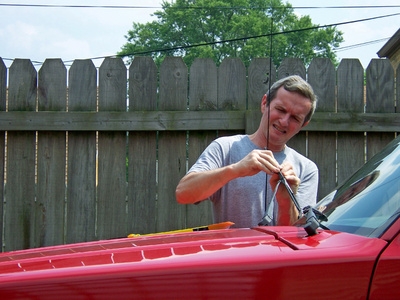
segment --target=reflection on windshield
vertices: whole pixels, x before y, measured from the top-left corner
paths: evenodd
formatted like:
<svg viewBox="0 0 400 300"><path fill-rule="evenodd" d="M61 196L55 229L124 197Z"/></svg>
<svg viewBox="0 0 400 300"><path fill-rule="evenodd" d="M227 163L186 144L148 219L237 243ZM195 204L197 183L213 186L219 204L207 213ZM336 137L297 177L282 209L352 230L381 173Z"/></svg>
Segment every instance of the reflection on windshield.
<svg viewBox="0 0 400 300"><path fill-rule="evenodd" d="M400 136L379 154L371 160L344 184L338 189L320 201L316 208L328 216L328 221L324 225L333 230L349 232L365 236L377 237L382 234L390 222L399 216L400 206Z"/></svg>
<svg viewBox="0 0 400 300"><path fill-rule="evenodd" d="M341 192L339 191L335 194L334 201L330 202L327 206L319 206L318 209L322 212L330 212L336 208L336 207L340 206L359 194L363 191L372 183L376 180L379 175L380 171L377 170L361 179L350 185L350 187Z"/></svg>

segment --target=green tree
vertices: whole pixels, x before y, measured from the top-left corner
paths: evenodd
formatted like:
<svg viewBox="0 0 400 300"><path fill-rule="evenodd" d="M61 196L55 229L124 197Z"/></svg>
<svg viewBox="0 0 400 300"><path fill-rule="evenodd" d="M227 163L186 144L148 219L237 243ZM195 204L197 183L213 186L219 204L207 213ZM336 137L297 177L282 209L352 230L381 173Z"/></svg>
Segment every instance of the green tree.
<svg viewBox="0 0 400 300"><path fill-rule="evenodd" d="M196 57L202 57L213 58L217 65L226 57L240 57L247 67L253 57L272 57L274 64L278 65L285 57L297 57L303 59L305 64L309 64L314 57L327 57L337 64L337 58L332 49L338 46L343 40L342 33L334 27L319 28L313 24L309 16L298 17L290 3L283 4L281 0L177 0L172 3L163 1L162 10L154 13L158 20L144 24L133 23L133 27L126 36L128 42L123 46L118 54L130 58L139 55L151 55L158 65L165 56L182 56L185 62L189 67Z"/></svg>

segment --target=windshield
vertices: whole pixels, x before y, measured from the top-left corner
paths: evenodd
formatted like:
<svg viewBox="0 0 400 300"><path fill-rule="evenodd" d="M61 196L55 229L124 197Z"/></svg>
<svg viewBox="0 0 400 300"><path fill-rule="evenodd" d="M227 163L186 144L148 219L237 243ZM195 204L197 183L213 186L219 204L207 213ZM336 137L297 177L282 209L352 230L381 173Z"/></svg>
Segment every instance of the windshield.
<svg viewBox="0 0 400 300"><path fill-rule="evenodd" d="M323 213L328 217L328 221L321 223L325 226L332 230L342 231L365 236L374 237L378 237L382 235L390 224L399 217L400 209L400 137L398 137L381 152L375 156L358 171L346 182L336 190L329 194L318 203L315 208Z"/></svg>

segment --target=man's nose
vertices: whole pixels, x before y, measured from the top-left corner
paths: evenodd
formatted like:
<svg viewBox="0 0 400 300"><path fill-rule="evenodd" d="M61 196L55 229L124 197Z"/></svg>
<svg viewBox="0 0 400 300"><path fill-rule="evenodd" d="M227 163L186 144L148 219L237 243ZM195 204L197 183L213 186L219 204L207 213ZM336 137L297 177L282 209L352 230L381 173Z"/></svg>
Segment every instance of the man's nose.
<svg viewBox="0 0 400 300"><path fill-rule="evenodd" d="M290 115L289 114L285 114L281 119L280 122L281 120L281 125L284 126L288 126L290 118Z"/></svg>

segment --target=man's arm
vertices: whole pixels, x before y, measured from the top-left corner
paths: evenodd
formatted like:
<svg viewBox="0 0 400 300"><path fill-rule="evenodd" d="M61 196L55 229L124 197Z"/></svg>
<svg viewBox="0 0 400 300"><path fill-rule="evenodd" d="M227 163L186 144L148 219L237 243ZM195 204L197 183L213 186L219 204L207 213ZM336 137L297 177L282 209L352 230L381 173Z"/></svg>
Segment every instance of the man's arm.
<svg viewBox="0 0 400 300"><path fill-rule="evenodd" d="M198 202L206 199L213 194L223 186L233 179L237 178L233 165L213 170L198 172L193 172L189 173L182 178L178 185L176 189L176 198L178 203L185 204L190 204Z"/></svg>

